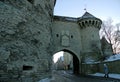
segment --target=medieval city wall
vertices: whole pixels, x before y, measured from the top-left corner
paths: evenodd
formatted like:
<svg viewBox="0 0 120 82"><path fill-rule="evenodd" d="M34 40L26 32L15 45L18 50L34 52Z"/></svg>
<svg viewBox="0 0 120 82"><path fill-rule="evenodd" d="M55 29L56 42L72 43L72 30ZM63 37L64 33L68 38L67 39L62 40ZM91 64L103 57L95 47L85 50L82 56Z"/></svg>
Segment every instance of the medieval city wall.
<svg viewBox="0 0 120 82"><path fill-rule="evenodd" d="M51 52L50 44L51 46L51 33L52 19L54 2L51 1L53 0L3 0L1 1L0 2L0 69L1 77L6 78L13 78L30 77L39 77L39 79L47 77L50 75L50 70L51 62L50 64L52 57L50 52ZM2 74L6 74L6 77L2 76Z"/></svg>
<svg viewBox="0 0 120 82"><path fill-rule="evenodd" d="M0 75L0 81L8 82L34 82L41 79L51 76L52 56L56 53L62 50L67 50L73 53L78 58L72 57L76 59L73 60L79 59L77 63L75 61L74 63L76 68L79 67L79 63L81 62L81 58L81 57L85 57L85 54L87 59L89 59L89 54L91 58L92 57L97 60L99 56L101 50L98 50L100 47L99 30L98 28L95 28L95 26L91 27L82 28L79 26L77 18L54 16L53 15L54 1L56 0L1 0L0 3ZM85 58L82 58L82 60L86 61L85 60ZM91 53L93 50L95 54ZM3 80L1 80L2 77ZM14 80L17 79L16 81Z"/></svg>
<svg viewBox="0 0 120 82"><path fill-rule="evenodd" d="M104 73L104 65L105 63L108 67L109 73L114 73L115 74L119 73L120 75L120 69L119 71L120 67L119 64L120 66L120 60L115 60L117 61L112 61L104 62L96 63L86 64L82 64L82 73L85 74L89 74L100 73Z"/></svg>

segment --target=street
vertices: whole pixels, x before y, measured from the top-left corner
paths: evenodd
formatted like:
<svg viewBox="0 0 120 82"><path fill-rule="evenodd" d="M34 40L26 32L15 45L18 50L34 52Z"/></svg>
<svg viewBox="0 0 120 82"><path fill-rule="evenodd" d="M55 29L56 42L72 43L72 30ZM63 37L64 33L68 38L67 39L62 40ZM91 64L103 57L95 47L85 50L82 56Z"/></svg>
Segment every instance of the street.
<svg viewBox="0 0 120 82"><path fill-rule="evenodd" d="M108 78L99 77L91 76L83 76L71 74L68 72L61 70L63 71L54 71L53 73L52 82L120 82L120 80L116 79Z"/></svg>

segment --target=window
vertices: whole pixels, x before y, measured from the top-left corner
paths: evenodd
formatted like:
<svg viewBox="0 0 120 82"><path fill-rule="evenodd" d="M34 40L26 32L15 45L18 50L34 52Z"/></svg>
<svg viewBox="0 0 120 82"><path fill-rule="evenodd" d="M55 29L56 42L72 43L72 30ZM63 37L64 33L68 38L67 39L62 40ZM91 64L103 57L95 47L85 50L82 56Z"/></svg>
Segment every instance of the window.
<svg viewBox="0 0 120 82"><path fill-rule="evenodd" d="M71 35L71 38L73 38L73 35Z"/></svg>
<svg viewBox="0 0 120 82"><path fill-rule="evenodd" d="M32 70L33 68L33 66L27 66L23 65L23 70Z"/></svg>
<svg viewBox="0 0 120 82"><path fill-rule="evenodd" d="M32 4L33 4L34 0L26 0L29 2Z"/></svg>
<svg viewBox="0 0 120 82"><path fill-rule="evenodd" d="M82 25L85 26L84 22L82 22Z"/></svg>
<svg viewBox="0 0 120 82"><path fill-rule="evenodd" d="M91 23L91 20L88 22Z"/></svg>
<svg viewBox="0 0 120 82"><path fill-rule="evenodd" d="M5 0L0 0L1 2L5 2Z"/></svg>
<svg viewBox="0 0 120 82"><path fill-rule="evenodd" d="M96 21L92 21L92 25L94 25L94 22Z"/></svg>
<svg viewBox="0 0 120 82"><path fill-rule="evenodd" d="M59 34L56 34L56 37L59 37Z"/></svg>

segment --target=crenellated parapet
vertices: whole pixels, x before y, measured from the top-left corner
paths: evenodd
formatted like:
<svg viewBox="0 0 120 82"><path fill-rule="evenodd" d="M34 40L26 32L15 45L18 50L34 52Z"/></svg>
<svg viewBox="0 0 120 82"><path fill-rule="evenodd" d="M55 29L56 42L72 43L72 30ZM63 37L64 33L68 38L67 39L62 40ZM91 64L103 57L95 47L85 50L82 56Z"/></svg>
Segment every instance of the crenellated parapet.
<svg viewBox="0 0 120 82"><path fill-rule="evenodd" d="M81 28L91 27L95 27L100 29L100 27L102 23L103 22L99 19L90 14L91 13L86 12L85 13L82 17L78 18L78 24L79 24Z"/></svg>

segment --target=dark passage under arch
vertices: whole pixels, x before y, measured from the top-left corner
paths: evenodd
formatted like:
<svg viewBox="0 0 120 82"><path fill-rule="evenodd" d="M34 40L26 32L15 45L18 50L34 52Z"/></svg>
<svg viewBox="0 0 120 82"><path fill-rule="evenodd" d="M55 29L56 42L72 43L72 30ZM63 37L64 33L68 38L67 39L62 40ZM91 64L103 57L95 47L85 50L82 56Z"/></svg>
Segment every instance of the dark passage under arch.
<svg viewBox="0 0 120 82"><path fill-rule="evenodd" d="M76 55L72 52L68 50L62 50L62 51L70 53L73 57L73 73L75 74L79 74L79 60Z"/></svg>
<svg viewBox="0 0 120 82"><path fill-rule="evenodd" d="M74 55L73 56L73 73L75 74L79 74L79 62L78 58Z"/></svg>

